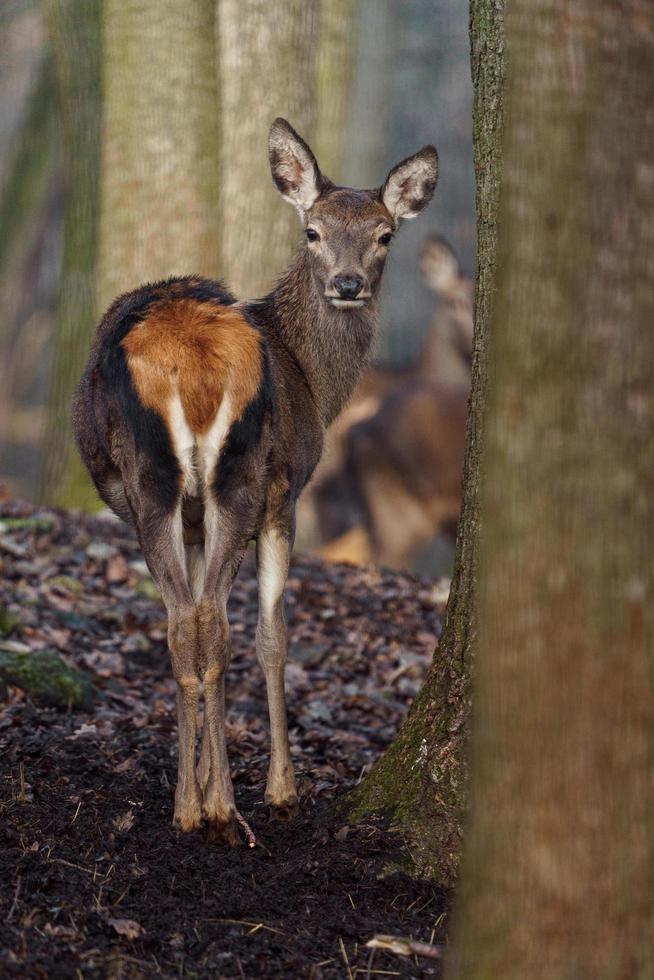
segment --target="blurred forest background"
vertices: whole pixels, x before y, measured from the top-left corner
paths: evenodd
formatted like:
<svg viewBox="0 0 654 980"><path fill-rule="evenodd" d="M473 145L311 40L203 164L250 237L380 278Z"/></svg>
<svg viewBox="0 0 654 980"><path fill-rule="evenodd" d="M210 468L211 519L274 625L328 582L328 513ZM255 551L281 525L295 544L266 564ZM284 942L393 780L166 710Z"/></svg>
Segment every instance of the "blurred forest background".
<svg viewBox="0 0 654 980"><path fill-rule="evenodd" d="M470 130L471 104L467 5L451 0L302 0L187 0L5 0L0 13L0 480L10 493L51 504L94 509L99 503L78 462L70 434L69 405L98 317L113 296L145 280L192 271L225 279L240 297L264 293L301 239L298 218L273 190L267 163L267 130L274 116L285 115L313 147L323 170L334 180L357 187L381 183L391 165L429 141L437 145L442 166L435 204L419 222L406 224L394 246L385 279L377 368L355 396L353 414L339 426L314 494L301 511L300 547L341 541L333 555L443 571L451 559L451 546L429 551L430 540L456 513L456 507L428 499L399 459L408 431L422 433L411 454L435 485L428 468L455 470L442 494L457 497L472 319L470 282L474 260L474 181ZM361 461L363 443L384 472L346 473L353 454ZM455 432L444 463L434 418ZM402 548L385 533L388 506L400 521ZM460 396L443 400L443 385L457 388Z"/></svg>

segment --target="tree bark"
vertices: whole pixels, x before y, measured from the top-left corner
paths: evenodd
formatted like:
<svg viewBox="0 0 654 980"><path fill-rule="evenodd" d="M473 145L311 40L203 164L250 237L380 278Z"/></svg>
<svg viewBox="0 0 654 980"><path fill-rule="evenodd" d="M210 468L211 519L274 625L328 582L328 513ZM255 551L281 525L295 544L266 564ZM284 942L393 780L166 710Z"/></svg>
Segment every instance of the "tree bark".
<svg viewBox="0 0 654 980"><path fill-rule="evenodd" d="M16 484L22 494L33 494L36 488L35 467L25 465L25 458L39 440L41 426L36 412L30 422L23 413L34 405L34 389L45 357L34 357L34 350L43 350L48 335L46 310L50 302L48 264L57 258L60 138L55 120L52 59L48 54L40 59L32 89L27 99L23 118L15 140L15 149L5 175L0 198L0 396L0 453L3 475L15 468L16 454L21 457L21 482Z"/></svg>
<svg viewBox="0 0 654 980"><path fill-rule="evenodd" d="M97 240L97 202L100 156L101 120L100 49L100 1L91 0L81 5L70 0L46 0L45 9L55 68L58 103L58 119L62 134L63 153L62 168L65 216L63 252L50 372L50 388L46 406L46 422L41 451L40 495L46 503L72 507L90 507L98 499L74 447L70 417L72 396L83 367L95 318L95 283Z"/></svg>
<svg viewBox="0 0 654 980"><path fill-rule="evenodd" d="M393 58L395 0L358 0L353 12L353 29L355 36L352 70L349 89L348 133L357 135L347 140L343 152L344 181L351 186L366 186L396 162L393 147L387 147L391 114L392 95L395 79L388 60Z"/></svg>
<svg viewBox="0 0 654 980"><path fill-rule="evenodd" d="M477 225L478 241L475 322L471 390L464 470L462 508L457 539L455 566L444 630L427 679L393 745L377 763L348 803L356 817L372 811L389 814L391 825L404 834L415 870L449 887L457 877L461 849L462 823L466 807L467 771L466 753L470 700L470 674L477 639L476 606L480 528L479 501L491 314L494 298L498 199L501 175L503 116L503 0L473 0L471 7L471 52L474 92L473 128L477 194Z"/></svg>
<svg viewBox="0 0 654 980"><path fill-rule="evenodd" d="M103 34L105 114L102 171L98 306L101 310L116 294L146 281L176 274L197 273L216 276L220 269L218 249L218 139L214 33L214 6L212 0L188 0L183 4L170 0L105 0Z"/></svg>
<svg viewBox="0 0 654 980"><path fill-rule="evenodd" d="M315 135L312 147L323 172L337 183L343 182L345 143L349 130L349 102L354 52L353 0L320 0L319 13L316 94L317 105Z"/></svg>
<svg viewBox="0 0 654 980"><path fill-rule="evenodd" d="M279 115L286 117L309 142L314 137L317 0L286 0L282 3L272 3L267 0L217 0L217 39L221 109L221 217L222 273L226 281L240 298L260 295L271 286L274 278L289 262L301 234L297 213L274 191L270 176L267 149L267 134L273 119Z"/></svg>
<svg viewBox="0 0 654 980"><path fill-rule="evenodd" d="M654 514L654 184L651 151L654 140L654 18L647 0L545 0L536 8L526 0L513 0L506 30L510 74L497 305L493 321L493 371L487 433L479 655L476 667L472 807L451 976L458 978L637 980L654 977L653 880L654 599L652 577Z"/></svg>

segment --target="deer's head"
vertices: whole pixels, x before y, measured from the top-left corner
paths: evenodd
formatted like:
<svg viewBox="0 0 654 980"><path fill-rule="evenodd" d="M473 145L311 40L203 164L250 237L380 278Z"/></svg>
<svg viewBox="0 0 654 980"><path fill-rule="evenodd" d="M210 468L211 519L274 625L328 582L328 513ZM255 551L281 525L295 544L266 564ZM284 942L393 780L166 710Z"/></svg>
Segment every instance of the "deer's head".
<svg viewBox="0 0 654 980"><path fill-rule="evenodd" d="M277 118L272 126L269 139L269 155L273 180L283 197L295 206L300 215L306 235L306 248L315 281L326 302L341 308L360 308L370 299L379 284L390 245L401 220L416 217L432 199L438 176L438 155L433 145L425 147L393 168L382 187L370 190L336 186L321 173L311 149L285 119Z"/></svg>

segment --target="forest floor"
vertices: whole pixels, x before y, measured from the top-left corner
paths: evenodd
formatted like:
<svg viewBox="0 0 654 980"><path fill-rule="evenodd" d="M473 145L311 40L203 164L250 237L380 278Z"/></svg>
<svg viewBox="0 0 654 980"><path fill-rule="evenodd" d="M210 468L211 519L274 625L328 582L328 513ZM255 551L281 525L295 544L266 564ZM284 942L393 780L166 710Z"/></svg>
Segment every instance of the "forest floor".
<svg viewBox="0 0 654 980"><path fill-rule="evenodd" d="M257 589L251 555L246 558L229 602L234 652L228 675L228 741L238 807L256 833L257 847L231 849L209 844L201 833L178 837L171 824L177 750L174 687L167 656L165 617L131 532L120 523L6 502L0 505L0 656L32 659L47 650L88 677L79 708L46 705L0 674L0 976L23 978L250 977L346 978L439 976L439 961L402 957L364 945L378 932L434 943L444 942L447 896L393 868L398 842L375 822L350 827L334 814L333 801L359 780L392 738L426 672L441 625L445 585L385 571L322 564L317 558L294 557L286 596L291 644L287 680L292 750L299 777L302 815L290 825L272 820L262 800L268 757L267 718L263 680L253 653Z"/></svg>

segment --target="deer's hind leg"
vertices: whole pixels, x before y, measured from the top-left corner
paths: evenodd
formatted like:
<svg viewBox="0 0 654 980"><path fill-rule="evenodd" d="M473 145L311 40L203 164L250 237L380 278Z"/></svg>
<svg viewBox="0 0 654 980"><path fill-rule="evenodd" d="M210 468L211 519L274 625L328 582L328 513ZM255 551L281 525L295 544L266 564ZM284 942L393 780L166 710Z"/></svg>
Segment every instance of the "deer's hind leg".
<svg viewBox="0 0 654 980"><path fill-rule="evenodd" d="M193 598L196 604L202 599L206 571L204 541L202 543L186 544L185 547L187 572ZM208 726L204 724L203 729L200 758L196 770L196 774L201 793L205 791L209 776L210 767L209 741L207 736Z"/></svg>
<svg viewBox="0 0 654 980"><path fill-rule="evenodd" d="M227 601L250 536L249 532L238 515L221 506L208 493L205 505L205 569L203 591L197 604L199 665L204 687L205 712L200 761L197 774L202 793L202 811L209 825L210 838L234 845L240 843L233 787L230 774L225 731L225 677L231 654L229 625L227 617Z"/></svg>
<svg viewBox="0 0 654 980"><path fill-rule="evenodd" d="M196 722L200 684L198 664L198 618L186 567L181 510L179 503L171 512L165 513L158 502L151 500L141 491L138 496L138 505L135 509L140 540L145 559L158 586L167 609L168 617L168 640L173 672L177 685L177 703L179 746L178 778L175 796L174 825L183 832L198 829L202 823L202 800L195 769L196 741Z"/></svg>

